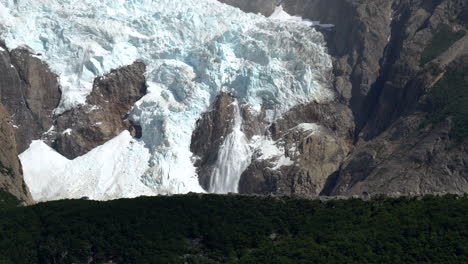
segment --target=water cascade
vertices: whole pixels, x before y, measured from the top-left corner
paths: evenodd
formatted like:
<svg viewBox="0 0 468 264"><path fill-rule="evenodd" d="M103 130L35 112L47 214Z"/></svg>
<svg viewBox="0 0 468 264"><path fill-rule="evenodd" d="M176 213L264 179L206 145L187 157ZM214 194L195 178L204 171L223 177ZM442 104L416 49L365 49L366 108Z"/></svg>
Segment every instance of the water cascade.
<svg viewBox="0 0 468 264"><path fill-rule="evenodd" d="M250 164L252 152L248 143L248 141L245 135L242 131L242 119L238 102L234 101L234 109L233 130L226 138L218 153L218 158L214 168L211 174L211 177L209 191L211 193L225 194L230 192L234 193L238 192L238 185L241 175Z"/></svg>

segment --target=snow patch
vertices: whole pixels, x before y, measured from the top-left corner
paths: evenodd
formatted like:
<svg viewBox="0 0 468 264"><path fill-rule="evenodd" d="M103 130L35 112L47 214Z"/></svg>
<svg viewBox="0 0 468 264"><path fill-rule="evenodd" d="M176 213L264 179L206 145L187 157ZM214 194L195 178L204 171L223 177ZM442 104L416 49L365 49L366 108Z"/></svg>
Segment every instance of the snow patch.
<svg viewBox="0 0 468 264"><path fill-rule="evenodd" d="M314 22L303 18L299 16L293 16L286 12L281 5L276 7L274 11L270 17L272 19L281 21L285 22L300 23L309 26L314 26L315 24Z"/></svg>
<svg viewBox="0 0 468 264"><path fill-rule="evenodd" d="M55 129L55 126L53 125L43 134L45 135L49 135L53 133Z"/></svg>
<svg viewBox="0 0 468 264"><path fill-rule="evenodd" d="M72 131L72 130L73 129L70 128L66 129L66 130L62 132L62 134L70 136L68 135L71 135Z"/></svg>
<svg viewBox="0 0 468 264"><path fill-rule="evenodd" d="M324 128L320 125L315 123L303 123L289 130L300 130L304 132L308 132L311 134L320 134L323 129Z"/></svg>
<svg viewBox="0 0 468 264"><path fill-rule="evenodd" d="M285 156L285 151L279 142L274 141L268 137L256 136L253 139L253 147L255 150L256 158L259 160L266 160L270 162L274 167L270 168L276 170L284 166L290 166L294 164L294 163L290 158Z"/></svg>
<svg viewBox="0 0 468 264"><path fill-rule="evenodd" d="M322 27L320 28L329 29L333 28L336 26L333 24L321 24L320 21L313 21L306 19L303 18L299 16L295 16L291 15L285 11L281 5L280 5L275 8L273 14L268 18L284 22L301 24L312 27L313 26Z"/></svg>
<svg viewBox="0 0 468 264"><path fill-rule="evenodd" d="M40 140L34 141L26 151L20 155L22 164L28 164L24 168L24 177L33 197L37 201L42 201L62 199L74 199L84 197L97 200L106 200L126 197L131 198L143 195L156 195L153 191L142 183L141 177L148 168L148 162L150 154L143 144L133 139L127 130L115 138L85 155L72 160L68 160Z"/></svg>
<svg viewBox="0 0 468 264"><path fill-rule="evenodd" d="M284 166L290 166L294 164L294 163L289 157L285 157L284 155L282 156L280 156L278 160L277 160L275 164L277 164L271 169L276 170Z"/></svg>

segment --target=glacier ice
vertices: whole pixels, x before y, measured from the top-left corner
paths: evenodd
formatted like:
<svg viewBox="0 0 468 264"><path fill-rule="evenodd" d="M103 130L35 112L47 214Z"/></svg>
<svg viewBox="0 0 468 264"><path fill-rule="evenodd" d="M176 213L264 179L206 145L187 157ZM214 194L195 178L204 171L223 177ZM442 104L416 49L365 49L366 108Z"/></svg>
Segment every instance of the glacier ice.
<svg viewBox="0 0 468 264"><path fill-rule="evenodd" d="M149 152L149 158L143 164L149 166L138 175L141 182L155 194L165 194L201 191L189 148L191 136L196 121L204 111L208 110L214 99L222 91L234 93L240 104L249 104L258 110L261 105L277 117L295 105L315 101L319 102L331 100L333 95L327 84L332 65L321 34L302 21L286 21L247 13L214 0L79 0L0 0L0 35L10 49L20 46L28 46L40 55L59 76L63 94L61 104L56 110L57 114L83 103L91 90L93 79L115 68L140 60L147 64L148 94L135 105L128 118L142 126L143 136L137 143L145 148L132 151ZM34 161L24 162L26 178L40 177L28 169ZM115 198L127 196L123 188L121 194L115 193ZM88 195L97 199L107 198L102 195ZM66 187L66 178L56 179ZM124 143L119 151L127 151ZM116 167L129 165L116 163Z"/></svg>

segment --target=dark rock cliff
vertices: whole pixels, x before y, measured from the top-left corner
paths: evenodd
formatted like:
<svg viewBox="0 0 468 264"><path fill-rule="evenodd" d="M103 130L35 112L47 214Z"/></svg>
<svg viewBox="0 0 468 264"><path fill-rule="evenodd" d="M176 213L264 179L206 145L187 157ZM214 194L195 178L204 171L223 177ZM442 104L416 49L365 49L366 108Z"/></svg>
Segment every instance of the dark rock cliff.
<svg viewBox="0 0 468 264"><path fill-rule="evenodd" d="M15 49L10 52L0 43L1 50L0 51L0 94L1 102L12 116L12 120L15 130L18 154L27 149L32 140L41 138L42 134L51 128L53 121L53 111L59 104L61 95L61 91L58 82L58 78L55 74L51 72L47 65L41 61L40 57L23 48Z"/></svg>
<svg viewBox="0 0 468 264"><path fill-rule="evenodd" d="M0 103L0 177L0 191L5 191L13 195L24 204L32 204L33 200L25 183L23 178L23 174L21 165L16 148L14 129L12 124L13 122L5 108Z"/></svg>
<svg viewBox="0 0 468 264"><path fill-rule="evenodd" d="M234 118L234 108L233 103L235 100L231 94L223 93L217 97L211 110L203 115L198 121L192 136L192 140L190 148L192 152L197 158L195 165L198 169L198 173L199 181L202 187L208 190L212 168L218 157L218 151L223 142L225 137L231 133L233 124L232 121Z"/></svg>
<svg viewBox="0 0 468 264"><path fill-rule="evenodd" d="M305 193L296 190L306 189L305 195L314 195L322 187L321 193L327 195L355 195L379 193L394 194L416 194L446 192L468 192L467 133L466 108L468 104L466 93L468 71L455 69L466 69L465 56L468 52L467 19L468 2L461 0L434 0L430 1L386 0L285 0L280 2L288 13L336 25L332 31L323 31L330 52L334 59L334 88L339 96L337 104L351 113L351 117L343 111L327 109L321 118L314 118L317 109L306 106L293 114L289 113L270 128L277 140L284 142L284 131L292 128L295 122L310 122L317 123L331 130L329 134L338 139L340 146L348 146L346 150L334 154L336 159L335 172L325 177L318 172L308 172L309 179L326 179L326 183L312 191L310 187L314 180L305 180L297 175L297 169L270 170L267 161L254 161L242 177L240 187L248 193ZM232 4L251 12L269 15L271 8L265 1L241 1ZM316 163L304 152L300 152L300 159L308 160L296 168L303 169ZM320 154L327 153L335 148L328 146ZM294 142L302 145L300 135ZM290 185L285 188L281 181L286 182ZM312 144L323 145L322 140ZM249 2L247 8L243 2Z"/></svg>
<svg viewBox="0 0 468 264"><path fill-rule="evenodd" d="M17 155L27 149L32 140L43 139L63 155L71 159L75 158L106 142L127 129L131 131L137 138L141 132L138 126L131 123L127 118L128 113L132 107L146 92L145 65L140 62L111 71L110 73L95 80L92 93L87 98L87 104L54 117L53 111L60 103L61 93L58 81L58 76L51 72L47 64L41 61L40 54L34 54L26 48L19 48L10 51L0 42L0 97L2 106L0 110L1 123L0 140L2 147L0 151L0 173L2 177L0 181L0 189L8 191L25 203L31 203L32 199L23 180L22 169Z"/></svg>
<svg viewBox="0 0 468 264"><path fill-rule="evenodd" d="M72 159L87 153L94 148L104 143L118 135L125 130L129 130L134 136L139 137L141 132L138 126L134 125L127 118L129 112L135 103L146 94L146 79L144 75L146 68L145 64L140 62L136 62L131 65L114 70L103 76L95 79L92 92L87 98L87 104L66 112L56 118L54 134L51 141L53 148L66 157Z"/></svg>

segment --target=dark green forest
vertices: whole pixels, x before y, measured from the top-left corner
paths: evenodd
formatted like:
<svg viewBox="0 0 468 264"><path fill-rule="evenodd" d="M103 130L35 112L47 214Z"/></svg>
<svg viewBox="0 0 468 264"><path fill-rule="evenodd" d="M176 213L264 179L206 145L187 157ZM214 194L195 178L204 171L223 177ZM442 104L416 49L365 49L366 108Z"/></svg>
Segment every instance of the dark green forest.
<svg viewBox="0 0 468 264"><path fill-rule="evenodd" d="M128 199L105 202L73 200L43 203L28 207L15 207L12 203L4 204L0 212L0 264L16 263L114 263L315 263L468 263L468 197L451 196L439 197L431 196L415 198L377 198L370 202L356 199L327 201L272 197L199 195L193 194L178 196Z"/></svg>

